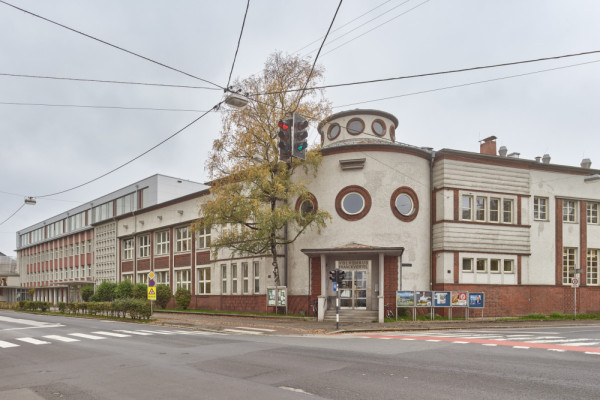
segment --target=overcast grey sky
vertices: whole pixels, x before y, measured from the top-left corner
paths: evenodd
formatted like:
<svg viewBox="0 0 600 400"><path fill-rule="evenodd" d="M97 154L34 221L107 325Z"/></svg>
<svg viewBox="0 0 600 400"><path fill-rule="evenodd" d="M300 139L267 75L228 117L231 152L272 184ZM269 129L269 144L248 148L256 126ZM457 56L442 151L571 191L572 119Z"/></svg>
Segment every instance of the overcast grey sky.
<svg viewBox="0 0 600 400"><path fill-rule="evenodd" d="M335 112L355 108L373 108L390 112L398 118L397 140L413 145L479 152L478 140L494 134L500 144L528 159L550 153L553 163L578 166L583 157L592 158L592 168L600 167L600 61L600 54L502 68L326 90ZM326 69L325 84L331 84L432 72L600 50L599 0L374 0L368 1L344 0L337 18L319 61ZM16 103L192 110L208 110L222 99L223 91L36 79L0 75L0 222L22 205L24 196L38 196L63 190L97 177L136 156L199 117L200 111L163 111L5 104ZM227 83L247 0L202 1L198 0L6 0L11 4L222 86ZM201 81L141 59L0 3L0 74L19 74L214 87ZM203 168L209 150L220 129L220 114L210 113L196 124L142 158L91 185L54 197L39 199L36 206L27 206L0 227L0 251L14 256L16 231L156 173L203 182L208 178ZM275 51L315 55L320 42L304 47L325 35L339 1L335 0L251 0L246 25L232 76L243 78L260 71L268 55ZM587 64L535 74L413 95L409 94L583 63ZM393 96L401 97L358 105L349 104ZM317 134L313 125L310 138L316 142Z"/></svg>

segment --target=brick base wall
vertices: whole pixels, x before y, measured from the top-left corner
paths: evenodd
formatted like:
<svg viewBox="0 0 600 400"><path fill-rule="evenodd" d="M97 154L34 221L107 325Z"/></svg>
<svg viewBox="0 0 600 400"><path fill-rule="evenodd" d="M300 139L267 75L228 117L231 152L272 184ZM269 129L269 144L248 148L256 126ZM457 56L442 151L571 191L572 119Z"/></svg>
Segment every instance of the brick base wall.
<svg viewBox="0 0 600 400"><path fill-rule="evenodd" d="M394 305L396 302L396 293L398 289L398 261L397 257L393 256L384 256L384 304L389 304ZM373 277L373 279L378 279L378 277Z"/></svg>
<svg viewBox="0 0 600 400"><path fill-rule="evenodd" d="M548 315L554 312L566 314L574 314L574 289L569 286L539 286L497 285L459 285L439 284L434 286L434 290L446 291L457 290L485 293L485 303L484 316L496 317L513 316L522 316L534 313L542 313ZM579 287L577 291L577 313L600 313L600 287ZM452 308L453 316L459 317L465 314L460 308ZM480 315L480 311L471 309L470 316ZM436 313L442 314L443 309L436 309Z"/></svg>

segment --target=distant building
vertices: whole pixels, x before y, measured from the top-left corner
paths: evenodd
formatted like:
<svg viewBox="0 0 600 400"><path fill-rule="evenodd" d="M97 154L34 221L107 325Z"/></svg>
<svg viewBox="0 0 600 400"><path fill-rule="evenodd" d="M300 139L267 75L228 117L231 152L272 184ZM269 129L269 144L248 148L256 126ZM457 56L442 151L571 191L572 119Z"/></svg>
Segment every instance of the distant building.
<svg viewBox="0 0 600 400"><path fill-rule="evenodd" d="M591 162L585 159L579 167L550 164L550 155L527 161L501 147L497 152L495 136L482 140L479 153L445 149L420 148L399 142L397 117L379 110L354 110L336 113L318 125L322 143L323 162L316 177L306 177L312 198L303 202L291 199L297 210L324 209L333 217L321 234L309 230L280 254L281 283L288 289L288 312L307 312L314 301L319 303L319 318L334 307L335 292L329 276L334 267L347 272L341 294L342 308L382 321L385 304L395 304L397 291L464 291L485 293L485 316L514 316L532 313L573 312L573 282L579 279L578 312L600 312L600 283L597 270L600 247L600 170L591 169ZM269 256L233 257L228 254L210 255L210 241L216 230L204 227L194 235L190 230L201 204L211 195L204 185L189 186L190 191L144 203L143 185L139 183L95 201L88 206L55 217L19 232L18 255L24 286L36 288L36 297L63 302L70 287L104 280L146 282L152 270L158 283L169 284L173 292L179 287L188 288L193 294L191 307L220 310L266 311L268 289L275 285Z"/></svg>
<svg viewBox="0 0 600 400"><path fill-rule="evenodd" d="M0 302L7 302L11 303L19 300L23 297L25 290L21 288L19 276L17 269L17 262L15 258L7 256L0 251Z"/></svg>

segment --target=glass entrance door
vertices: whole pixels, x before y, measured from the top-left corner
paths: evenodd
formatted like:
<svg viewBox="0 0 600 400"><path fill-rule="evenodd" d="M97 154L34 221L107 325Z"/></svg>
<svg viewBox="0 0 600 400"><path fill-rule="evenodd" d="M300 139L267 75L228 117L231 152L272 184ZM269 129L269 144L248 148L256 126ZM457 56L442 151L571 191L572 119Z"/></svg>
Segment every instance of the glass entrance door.
<svg viewBox="0 0 600 400"><path fill-rule="evenodd" d="M367 270L344 270L345 276L343 283L343 287L340 293L340 307L347 309L366 309L367 305Z"/></svg>

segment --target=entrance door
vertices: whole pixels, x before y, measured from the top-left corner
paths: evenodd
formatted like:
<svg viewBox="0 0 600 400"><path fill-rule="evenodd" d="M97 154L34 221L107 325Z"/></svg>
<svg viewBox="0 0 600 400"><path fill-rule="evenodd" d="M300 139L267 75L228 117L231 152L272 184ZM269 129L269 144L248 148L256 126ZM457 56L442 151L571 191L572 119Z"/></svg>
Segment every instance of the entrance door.
<svg viewBox="0 0 600 400"><path fill-rule="evenodd" d="M366 309L367 305L367 270L361 270L355 269L353 270L344 270L345 274L345 278L343 282L343 287L340 293L340 307L347 309Z"/></svg>

